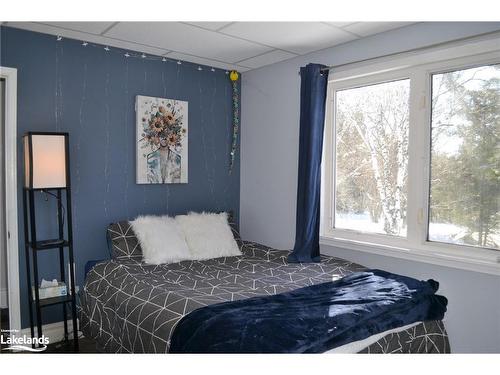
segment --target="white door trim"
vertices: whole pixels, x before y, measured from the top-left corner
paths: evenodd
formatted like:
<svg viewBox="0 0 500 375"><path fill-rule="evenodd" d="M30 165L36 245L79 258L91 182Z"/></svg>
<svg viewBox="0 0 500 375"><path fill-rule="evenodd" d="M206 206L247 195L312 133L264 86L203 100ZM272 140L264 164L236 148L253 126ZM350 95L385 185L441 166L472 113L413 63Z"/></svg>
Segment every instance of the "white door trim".
<svg viewBox="0 0 500 375"><path fill-rule="evenodd" d="M19 266L18 218L17 193L17 69L4 67L0 67L0 77L5 78L5 98L6 102L5 109L5 185L6 232L8 275L9 322L9 329L21 331L20 295L19 278L20 271Z"/></svg>

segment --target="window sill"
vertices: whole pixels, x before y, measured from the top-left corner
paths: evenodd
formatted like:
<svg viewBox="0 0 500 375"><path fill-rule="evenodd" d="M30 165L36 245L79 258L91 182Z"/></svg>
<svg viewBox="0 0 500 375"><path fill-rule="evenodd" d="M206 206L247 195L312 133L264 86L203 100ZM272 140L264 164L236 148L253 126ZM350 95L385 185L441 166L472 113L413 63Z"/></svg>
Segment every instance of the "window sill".
<svg viewBox="0 0 500 375"><path fill-rule="evenodd" d="M436 265L495 275L500 275L500 252L496 255L494 251L486 255L482 254L481 257L468 256L466 257L458 255L450 254L438 249L434 250L398 247L347 239L321 236L320 239L320 245L333 247L379 255L426 263Z"/></svg>

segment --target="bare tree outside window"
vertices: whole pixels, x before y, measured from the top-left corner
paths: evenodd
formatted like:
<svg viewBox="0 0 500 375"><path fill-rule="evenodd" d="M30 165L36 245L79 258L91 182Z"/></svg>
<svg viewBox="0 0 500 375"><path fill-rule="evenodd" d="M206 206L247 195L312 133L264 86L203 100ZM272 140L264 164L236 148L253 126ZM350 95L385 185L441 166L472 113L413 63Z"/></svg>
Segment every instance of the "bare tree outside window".
<svg viewBox="0 0 500 375"><path fill-rule="evenodd" d="M398 236L406 236L406 230L409 116L409 102L410 80L405 79L351 89L341 90L336 93L336 162L335 227Z"/></svg>
<svg viewBox="0 0 500 375"><path fill-rule="evenodd" d="M499 249L500 243L500 65L493 65L432 75L432 106L431 185L429 228L429 240L442 242Z"/></svg>

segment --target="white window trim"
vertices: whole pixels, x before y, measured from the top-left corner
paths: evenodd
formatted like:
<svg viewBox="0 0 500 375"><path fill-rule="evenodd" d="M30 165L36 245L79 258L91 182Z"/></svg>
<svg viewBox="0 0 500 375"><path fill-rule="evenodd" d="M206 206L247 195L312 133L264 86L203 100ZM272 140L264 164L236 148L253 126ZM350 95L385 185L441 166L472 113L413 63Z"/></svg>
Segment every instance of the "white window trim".
<svg viewBox="0 0 500 375"><path fill-rule="evenodd" d="M326 108L323 164L320 244L326 245L447 266L500 275L500 251L475 247L427 241L427 230L430 154L430 123L431 109L428 102L431 94L431 74L493 63L500 63L500 36L486 39L480 38L463 43L447 45L417 53L403 54L391 59L385 58L373 61L369 64L353 64L331 73L329 78ZM338 90L400 79L411 78L410 99L409 159L408 164L409 171L420 171L408 174L408 196L413 198L408 200L407 215L407 238L393 237L387 235L363 233L358 231L332 228L331 224L334 216L334 196L335 134L334 130L335 94Z"/></svg>
<svg viewBox="0 0 500 375"><path fill-rule="evenodd" d="M7 240L8 288L9 322L9 328L14 331L20 332L21 328L21 314L20 299L19 276L19 259L18 226L17 191L17 69L0 66L0 77L5 79L5 131L4 138L5 148L4 152L5 172L5 203L6 223L5 232L7 236Z"/></svg>

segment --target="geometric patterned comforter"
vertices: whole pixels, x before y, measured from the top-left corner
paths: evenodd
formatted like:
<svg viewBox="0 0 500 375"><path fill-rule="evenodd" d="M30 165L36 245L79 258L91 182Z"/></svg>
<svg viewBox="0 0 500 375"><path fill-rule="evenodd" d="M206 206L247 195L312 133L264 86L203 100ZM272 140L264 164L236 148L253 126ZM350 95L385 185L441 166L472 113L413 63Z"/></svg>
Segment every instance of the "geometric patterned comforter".
<svg viewBox="0 0 500 375"><path fill-rule="evenodd" d="M402 331L389 334L385 336L369 346L360 351L360 353L373 353L377 354L388 353L394 354L399 353L450 353L450 346L446 330L442 321L427 321Z"/></svg>
<svg viewBox="0 0 500 375"><path fill-rule="evenodd" d="M133 259L111 260L97 264L87 275L84 287L80 294L79 318L81 331L88 337L96 341L97 349L102 352L165 353L169 351L170 338L176 325L183 316L198 308L212 304L263 295L271 295L315 284L335 280L353 272L364 270L363 266L338 258L322 255L321 263L291 264L287 262L288 251L276 250L253 242L243 242L241 249L243 256L221 258L198 261L185 261L178 263L159 265L148 265ZM441 321L422 322L408 330L389 335L366 348L361 352L421 352L446 353L450 351L447 334Z"/></svg>

